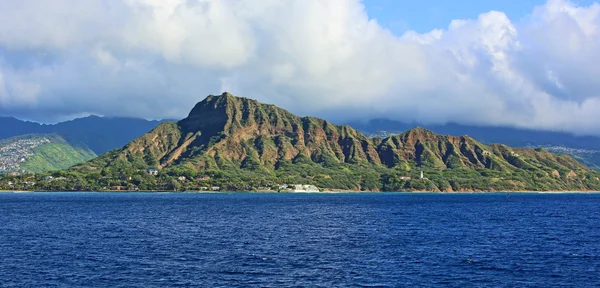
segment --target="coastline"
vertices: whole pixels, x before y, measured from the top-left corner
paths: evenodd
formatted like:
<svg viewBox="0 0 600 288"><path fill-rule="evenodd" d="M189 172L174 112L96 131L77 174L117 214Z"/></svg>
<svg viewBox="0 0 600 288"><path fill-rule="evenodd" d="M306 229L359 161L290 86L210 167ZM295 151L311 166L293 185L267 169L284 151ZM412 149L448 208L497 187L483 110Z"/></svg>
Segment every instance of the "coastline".
<svg viewBox="0 0 600 288"><path fill-rule="evenodd" d="M600 191L458 191L447 192L435 191L366 191L344 190L326 190L318 192L290 192L284 191L280 192L276 191L160 191L156 190L146 191L131 191L115 190L93 191L47 191L15 190L0 190L0 193L156 193L209 194L220 194L243 193L270 194L390 194L394 193L411 194L446 194L450 195L467 194L507 194L511 193L518 194L600 194Z"/></svg>

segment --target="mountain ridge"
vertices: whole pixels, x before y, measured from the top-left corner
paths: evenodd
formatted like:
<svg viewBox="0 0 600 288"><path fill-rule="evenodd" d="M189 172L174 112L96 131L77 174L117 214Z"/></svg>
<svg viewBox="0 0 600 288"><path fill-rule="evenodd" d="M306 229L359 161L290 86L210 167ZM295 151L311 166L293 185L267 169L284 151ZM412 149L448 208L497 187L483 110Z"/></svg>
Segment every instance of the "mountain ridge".
<svg viewBox="0 0 600 288"><path fill-rule="evenodd" d="M156 168L171 176L183 173L190 175L206 173L213 175L225 175L222 184L227 181L235 183L304 181L331 189L388 190L412 190L429 189L433 191L490 190L583 190L600 189L598 174L569 156L557 155L541 149L512 148L501 144L487 145L467 136L438 135L429 130L417 127L401 134L383 139L370 139L350 126L335 125L323 119L296 116L284 109L250 99L224 93L220 96L210 95L195 105L187 117L181 121L164 123L120 149L113 151L72 169L84 173L137 173L146 169ZM423 169L431 179L414 179Z"/></svg>
<svg viewBox="0 0 600 288"><path fill-rule="evenodd" d="M20 120L14 117L0 117L0 139L5 139L17 136L31 134L58 134L72 146L90 148L94 153L99 155L114 149L120 148L132 140L142 135L164 121L165 120L149 120L127 117L102 117L93 115L87 117L79 118L54 124L42 124L28 121Z"/></svg>
<svg viewBox="0 0 600 288"><path fill-rule="evenodd" d="M244 161L249 151L250 156L265 156L274 151L269 149L268 144L276 144L278 149L276 156L286 160L292 160L301 152L308 152L312 147L306 147L307 142L313 144L314 140L325 140L328 133L331 140L339 134L345 135L342 145L335 145L331 141L318 149L324 149L333 154L339 159L350 160L354 157L351 153L361 156L374 153L353 147L353 139L358 138L362 141L368 142L367 138L349 126L336 126L324 120L312 117L298 117L283 109L246 98L238 98L227 93L220 96L211 95L197 104L186 118L176 123L166 123L158 126L147 135L133 141L125 147L128 153L142 153L146 151L145 146L155 139L163 137L168 140L161 143L168 144L150 152L159 158L159 168L166 167L181 155L188 156L193 156L205 151L211 156L223 156L230 161ZM267 144L263 149L252 149L244 142L254 139L260 144ZM201 168L214 163L199 163ZM194 149L186 150L191 143L195 145ZM298 137L292 143L292 137ZM262 162L269 162L263 157ZM274 139L264 139L268 137L274 137Z"/></svg>
<svg viewBox="0 0 600 288"><path fill-rule="evenodd" d="M530 130L506 127L482 126L473 126L450 123L442 125L426 125L410 124L384 119L376 119L365 122L354 122L349 124L370 138L377 136L385 138L405 131L417 125L437 133L447 135L470 135L485 144L500 143L513 147L530 147L534 148L543 147L555 153L567 154L576 158L581 161L589 167L600 170L600 138L592 136L577 136L562 132L557 132ZM20 120L14 117L0 117L0 123L3 128L0 131L0 139L24 134L39 133L44 134L55 133L60 135L72 145L91 148L97 156L114 149L118 149L147 132L159 124L168 120L151 121L129 117L103 117L93 115L54 124L42 124Z"/></svg>
<svg viewBox="0 0 600 288"><path fill-rule="evenodd" d="M557 154L563 154L571 156L590 168L600 171L600 151L600 147L595 148L599 150L567 147L563 145L571 145L577 147L594 147L594 137L590 136L579 136L563 142L553 142L560 144L556 145L544 144L541 143L553 143L543 141L551 141L551 139L542 140L540 139L530 141L520 140L522 136L517 136L516 145L520 148L543 148ZM373 133L366 133L365 135L369 138L386 138L403 133L401 132L380 131ZM484 133L484 135L490 134L494 134L494 131L506 129L509 128L497 128L491 127L490 131L484 132L486 129L477 127L476 134ZM591 139L587 144L575 145L572 143L578 139ZM470 130L468 126L455 125L452 129L461 130L461 129ZM549 135L562 135L565 133L551 132L545 132L548 137L554 137ZM487 145L500 144L482 141ZM505 145L512 146L505 143L512 141L509 140L500 142ZM445 126L435 126L443 131ZM534 132L538 134L542 132Z"/></svg>
<svg viewBox="0 0 600 288"><path fill-rule="evenodd" d="M428 125L404 122L381 118L362 122L358 121L351 121L346 123L367 135L378 137L378 134L384 134L388 136L391 134L399 134L415 126L420 126L439 134L458 135L469 135L486 143L490 144L495 143L500 143L514 147L519 147L542 146L548 145L569 147L577 149L589 149L600 150L600 137L591 135L577 135L566 132L527 129L504 126L480 126L461 124L451 122L444 124L432 124Z"/></svg>

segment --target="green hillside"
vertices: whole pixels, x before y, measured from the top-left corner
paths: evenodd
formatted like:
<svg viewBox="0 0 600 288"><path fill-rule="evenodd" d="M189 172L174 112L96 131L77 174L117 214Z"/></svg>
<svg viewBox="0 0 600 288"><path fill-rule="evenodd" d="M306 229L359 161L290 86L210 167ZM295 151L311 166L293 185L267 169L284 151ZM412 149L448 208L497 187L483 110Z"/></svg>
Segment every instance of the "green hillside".
<svg viewBox="0 0 600 288"><path fill-rule="evenodd" d="M244 190L284 183L312 184L328 189L384 191L541 191L545 190L576 191L600 190L600 174L568 156L554 154L542 149L519 149L497 144L485 145L470 137L438 135L426 129L416 128L392 137L371 139L349 126L339 126L315 117L298 117L283 109L247 98L237 97L225 93L219 96L209 96L194 107L188 117L176 123L164 123L120 149L112 151L86 163L72 167L71 174L99 186L138 186L144 189L195 189L199 185L216 185L229 190ZM156 167L160 172L157 177L150 176L143 170ZM96 181L88 175L101 175L108 180ZM198 178L206 179L201 182L188 180ZM419 179L422 170L426 179ZM179 176L185 176L185 180L178 181Z"/></svg>
<svg viewBox="0 0 600 288"><path fill-rule="evenodd" d="M597 171L600 171L600 152L592 153L579 153L575 151L568 151L567 153L563 153L568 155L569 155L587 166Z"/></svg>
<svg viewBox="0 0 600 288"><path fill-rule="evenodd" d="M37 173L63 169L65 169L77 164L84 162L96 157L95 153L88 149L73 147L65 143L49 143L37 147L33 149L34 155L21 165L22 168L27 171L33 173Z"/></svg>
<svg viewBox="0 0 600 288"><path fill-rule="evenodd" d="M8 172L33 173L40 173L68 168L74 165L87 161L96 157L95 153L89 149L81 147L74 147L68 143L58 135L50 134L31 134L22 136L14 137L0 141L0 153L5 173Z"/></svg>

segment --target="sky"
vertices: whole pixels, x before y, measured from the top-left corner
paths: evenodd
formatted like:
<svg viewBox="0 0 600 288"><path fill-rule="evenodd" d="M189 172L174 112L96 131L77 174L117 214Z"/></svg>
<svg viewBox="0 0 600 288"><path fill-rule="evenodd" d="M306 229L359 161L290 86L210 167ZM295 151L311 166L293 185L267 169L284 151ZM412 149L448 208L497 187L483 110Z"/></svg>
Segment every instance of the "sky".
<svg viewBox="0 0 600 288"><path fill-rule="evenodd" d="M442 0L405 1L385 0L78 0L0 0L0 115L49 123L89 115L142 117L148 119L177 119L185 117L194 104L211 94L230 93L277 105L299 115L317 116L340 122L385 118L428 124L453 122L474 125L506 126L592 135L600 135L600 7L595 1L539 0L508 1Z"/></svg>
<svg viewBox="0 0 600 288"><path fill-rule="evenodd" d="M416 31L420 33L426 33L435 29L446 28L451 21L457 19L476 19L480 14L491 11L500 11L507 15L512 21L520 21L532 13L534 7L546 4L546 0L461 0L457 1L439 0L414 1L400 0L368 0L364 2L366 11L370 18L376 19L381 24L383 28L388 29L397 35L400 35L410 30ZM572 3L579 6L588 6L594 3L594 1L588 0L580 0L571 2Z"/></svg>

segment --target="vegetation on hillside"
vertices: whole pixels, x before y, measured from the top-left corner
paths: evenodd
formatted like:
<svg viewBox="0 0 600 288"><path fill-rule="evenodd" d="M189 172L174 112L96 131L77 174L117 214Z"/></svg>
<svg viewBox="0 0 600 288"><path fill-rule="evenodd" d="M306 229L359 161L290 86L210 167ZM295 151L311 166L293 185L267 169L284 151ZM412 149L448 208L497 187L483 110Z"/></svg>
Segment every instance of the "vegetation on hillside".
<svg viewBox="0 0 600 288"><path fill-rule="evenodd" d="M53 134L59 136L73 146L78 146L87 147L96 154L99 155L114 149L120 148L129 142L146 133L164 121L153 121L142 119L120 117L116 118L92 116L87 117L76 119L55 124L42 124L31 122L22 121L14 118L0 117L0 139L6 139L28 134Z"/></svg>
<svg viewBox="0 0 600 288"><path fill-rule="evenodd" d="M66 143L46 143L34 148L33 151L33 156L20 165L25 170L31 173L40 173L68 168L74 165L82 163L96 157L95 153L91 150L79 147L74 147Z"/></svg>
<svg viewBox="0 0 600 288"><path fill-rule="evenodd" d="M72 146L59 136L54 134L29 134L0 140L0 173L22 172L29 173L39 173L69 168L74 165L87 161L96 157L95 153L89 149L81 147Z"/></svg>
<svg viewBox="0 0 600 288"><path fill-rule="evenodd" d="M221 190L274 190L280 184L312 184L325 189L376 191L518 191L575 190L579 191L600 190L600 174L590 169L568 156L554 154L542 149L516 149L503 145L485 145L471 138L439 135L423 128L416 128L392 137L370 139L348 126L338 126L321 119L296 116L282 109L225 93L220 96L210 96L195 106L186 119L178 122L163 123L145 135L118 149L66 171L55 172L49 181L42 174L30 181L31 189L52 190L138 190L212 190L216 187ZM157 175L151 175L150 169L158 170ZM421 170L425 177L420 179Z"/></svg>
<svg viewBox="0 0 600 288"><path fill-rule="evenodd" d="M579 154L575 153L570 153L571 156L585 165L595 170L600 171L600 153L583 153Z"/></svg>
<svg viewBox="0 0 600 288"><path fill-rule="evenodd" d="M9 180L16 183L35 182L32 186L22 184L11 188L50 191L150 190L157 191L191 191L212 190L213 186L223 191L278 190L278 184L312 184L326 190L381 191L600 191L600 183L597 174L577 173L564 170L555 175L549 175L541 170L519 170L509 173L487 169L477 169L459 168L439 170L423 168L426 179L420 179L421 167L411 166L409 171L398 169L393 169L371 164L338 164L331 166L315 163L292 163L282 163L281 168L271 171L260 169L252 170L231 165L218 169L211 169L198 172L182 166L163 169L155 177L145 171L129 168L119 170L112 167L100 170L96 173L81 173L76 170L64 170L46 174L38 174L34 176L24 175L13 177L6 177L0 180L0 189L10 189L7 184ZM47 177L51 175L54 179L49 181Z"/></svg>

